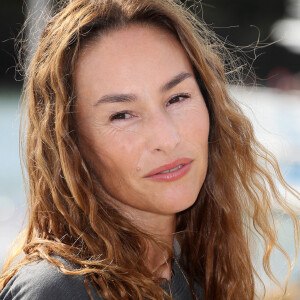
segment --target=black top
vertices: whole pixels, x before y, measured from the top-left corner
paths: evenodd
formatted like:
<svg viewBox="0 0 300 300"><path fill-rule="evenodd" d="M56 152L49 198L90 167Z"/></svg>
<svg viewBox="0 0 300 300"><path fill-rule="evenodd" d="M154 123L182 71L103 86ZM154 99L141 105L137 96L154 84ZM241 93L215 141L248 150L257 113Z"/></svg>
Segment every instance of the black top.
<svg viewBox="0 0 300 300"><path fill-rule="evenodd" d="M68 300L90 300L88 293L84 284L84 275L66 275L60 272L57 267L44 260L30 263L22 267L14 277L9 281L0 294L0 300L48 300L52 299L57 300L61 299ZM170 294L169 287L171 288L172 295L174 300L193 300L186 278L186 274L183 275L181 267L180 269L175 261L172 265L172 270L173 274L171 279L167 282L162 283L162 287ZM194 285L195 293L198 300L203 300L201 289L197 284ZM97 293L91 284L89 284L90 290L94 300L101 300Z"/></svg>

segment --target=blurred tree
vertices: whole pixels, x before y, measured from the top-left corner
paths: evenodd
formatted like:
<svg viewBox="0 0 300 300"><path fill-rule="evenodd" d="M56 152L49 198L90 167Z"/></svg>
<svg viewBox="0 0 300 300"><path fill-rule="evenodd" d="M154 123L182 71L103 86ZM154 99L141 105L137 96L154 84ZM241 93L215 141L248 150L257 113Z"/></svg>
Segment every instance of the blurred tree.
<svg viewBox="0 0 300 300"><path fill-rule="evenodd" d="M272 27L276 20L281 19L286 13L286 7L289 0L233 0L229 1L219 0L181 0L186 6L191 7L193 11L197 13L222 39L241 47L247 52L243 57L247 57L248 62L251 64L257 76L258 83L267 84L269 80L270 74L274 75L273 70L285 70L294 74L300 72L300 56L277 44L273 44L270 35ZM256 43L260 46L255 47Z"/></svg>
<svg viewBox="0 0 300 300"><path fill-rule="evenodd" d="M225 36L232 42L239 45L248 45L257 41L260 32L260 39L265 40L270 34L271 27L275 21L283 16L285 11L284 0L231 0L230 3L228 1L216 0L204 0L202 2L204 13L204 20L213 27L221 36Z"/></svg>
<svg viewBox="0 0 300 300"><path fill-rule="evenodd" d="M267 43L274 42L269 38L272 25L285 14L285 5L287 0L233 0L229 1L219 0L180 0L188 7L193 6L192 10L194 10L220 36L234 44L240 46L246 46L255 45L258 40ZM24 3L30 0L11 0L9 1L1 1L0 8L0 85L14 82L15 73L16 57L14 50L14 40L24 21L27 8ZM295 73L300 71L300 55L293 54L278 45L273 45L266 48L258 49L254 52L249 51L249 62L256 58L253 66L258 77L266 78L272 69L277 66L285 68ZM64 0L54 0L55 2Z"/></svg>
<svg viewBox="0 0 300 300"><path fill-rule="evenodd" d="M15 74L16 56L14 49L15 39L19 32L21 28L24 21L24 7L21 0L10 0L8 1L1 1L0 6L0 84L1 86L9 84L14 83Z"/></svg>

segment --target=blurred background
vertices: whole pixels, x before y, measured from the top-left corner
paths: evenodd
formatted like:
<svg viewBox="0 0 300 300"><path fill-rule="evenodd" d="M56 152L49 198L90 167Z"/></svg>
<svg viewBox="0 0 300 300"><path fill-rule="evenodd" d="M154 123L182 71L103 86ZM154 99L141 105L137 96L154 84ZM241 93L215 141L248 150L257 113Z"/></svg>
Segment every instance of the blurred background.
<svg viewBox="0 0 300 300"><path fill-rule="evenodd" d="M195 12L223 39L230 50L235 52L237 56L248 63L252 68L255 74L256 87L252 87L254 83L253 77L249 76L246 67L244 74L245 87L231 86L229 90L253 122L257 136L266 147L275 153L279 160L282 172L287 182L299 191L300 187L300 6L300 0L231 0L230 2L221 0L205 0L201 1L182 1ZM22 227L26 211L26 205L19 158L19 140L20 95L22 86L22 77L17 71L17 57L18 47L15 47L16 39L24 23L26 17L30 15L31 19L25 32L31 49L33 49L51 5L51 0L12 0L0 2L0 166L0 267L8 247ZM293 245L292 226L289 218L275 207L276 220L279 224L279 237L286 251L293 256ZM292 273L289 294L285 299L300 299L300 260L298 260ZM282 283L287 266L279 253L275 252L272 257L272 266L275 273ZM261 269L257 268L270 291L270 299L279 299L279 290L267 280ZM290 197L288 199L300 216L300 204ZM232 45L237 45L242 52L237 51Z"/></svg>

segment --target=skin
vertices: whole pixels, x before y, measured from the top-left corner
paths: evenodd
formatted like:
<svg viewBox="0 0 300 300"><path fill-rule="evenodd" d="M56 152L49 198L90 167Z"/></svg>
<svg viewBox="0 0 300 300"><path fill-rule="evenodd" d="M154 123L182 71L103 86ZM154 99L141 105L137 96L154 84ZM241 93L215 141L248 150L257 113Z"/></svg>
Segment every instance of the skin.
<svg viewBox="0 0 300 300"><path fill-rule="evenodd" d="M206 175L208 150L209 117L205 103L194 76L191 64L181 44L169 33L154 27L134 24L122 29L112 31L102 36L82 49L77 62L74 76L77 99L77 124L81 150L86 160L95 171L107 192L115 198L114 203L129 219L144 230L159 236L172 246L176 214L190 207L196 200ZM159 182L143 177L153 169L182 157L193 159L189 172L182 178L169 182ZM135 94L136 100L131 102L99 103L99 98L110 94ZM164 254L154 247L150 247L148 256L149 267L153 270L165 260ZM192 74L167 91L161 91L161 86L183 71ZM171 278L170 269L166 268L162 277ZM111 116L124 111L117 119L112 120ZM176 97L178 95L189 95Z"/></svg>

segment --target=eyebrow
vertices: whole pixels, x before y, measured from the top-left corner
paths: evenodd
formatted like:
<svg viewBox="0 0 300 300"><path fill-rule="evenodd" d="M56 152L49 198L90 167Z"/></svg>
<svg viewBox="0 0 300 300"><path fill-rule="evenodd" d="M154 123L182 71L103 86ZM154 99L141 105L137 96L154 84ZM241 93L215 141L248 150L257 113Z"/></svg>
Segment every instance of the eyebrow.
<svg viewBox="0 0 300 300"><path fill-rule="evenodd" d="M137 100L137 99L136 95L132 94L108 94L110 95L105 95L100 98L93 106L97 106L102 103L119 103L126 102L124 103L133 102ZM163 93L171 89L177 85L184 80L194 76L190 73L186 72L181 72L166 83L160 88L160 92Z"/></svg>

